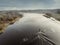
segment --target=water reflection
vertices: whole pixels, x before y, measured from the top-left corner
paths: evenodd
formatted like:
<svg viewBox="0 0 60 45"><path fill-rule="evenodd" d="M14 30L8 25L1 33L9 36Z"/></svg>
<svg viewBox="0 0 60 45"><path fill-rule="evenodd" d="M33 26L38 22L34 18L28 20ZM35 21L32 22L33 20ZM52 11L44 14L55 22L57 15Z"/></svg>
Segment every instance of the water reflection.
<svg viewBox="0 0 60 45"><path fill-rule="evenodd" d="M59 41L60 37L59 34L60 36L60 30L59 32L60 28L60 25L50 19L43 16L42 15L44 14L32 14L34 13L30 14L28 13L23 15L25 16L18 21L12 25L11 25L8 27L7 27L6 31L2 34L0 36L0 45L26 45L24 44L28 45L32 44L30 45L38 45L36 44L41 45L55 45L54 43L56 43L56 45L59 45L60 45L60 39ZM51 31L53 28L55 32ZM42 32L43 33L41 33L38 32ZM38 34L36 33L40 33L39 34ZM58 31L57 29L58 27ZM40 35L40 39L39 37ZM57 34L56 35L56 33L57 33ZM44 34L44 35L43 36L43 34ZM45 37L45 35L46 35L46 36ZM27 44L27 42L28 42L28 43ZM43 43L44 44L42 44L42 43Z"/></svg>

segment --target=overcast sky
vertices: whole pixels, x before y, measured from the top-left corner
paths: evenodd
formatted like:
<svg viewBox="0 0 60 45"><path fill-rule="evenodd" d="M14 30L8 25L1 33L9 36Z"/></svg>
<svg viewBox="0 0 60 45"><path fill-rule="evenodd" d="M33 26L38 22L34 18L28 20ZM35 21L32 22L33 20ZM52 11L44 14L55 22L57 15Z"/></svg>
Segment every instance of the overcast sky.
<svg viewBox="0 0 60 45"><path fill-rule="evenodd" d="M60 0L0 0L0 10L10 10L11 9L12 10L17 9L15 10L24 9L50 9L48 8L52 9L55 8L53 9L58 8L60 8Z"/></svg>

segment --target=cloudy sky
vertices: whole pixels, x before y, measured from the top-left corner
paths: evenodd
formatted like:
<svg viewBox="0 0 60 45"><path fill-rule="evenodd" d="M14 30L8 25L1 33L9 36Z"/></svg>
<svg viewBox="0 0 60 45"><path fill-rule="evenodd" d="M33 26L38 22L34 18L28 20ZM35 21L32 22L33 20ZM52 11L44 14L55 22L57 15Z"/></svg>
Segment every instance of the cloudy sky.
<svg viewBox="0 0 60 45"><path fill-rule="evenodd" d="M0 0L0 10L13 10L26 9L54 9L52 8L56 9L54 8L60 8L60 0Z"/></svg>

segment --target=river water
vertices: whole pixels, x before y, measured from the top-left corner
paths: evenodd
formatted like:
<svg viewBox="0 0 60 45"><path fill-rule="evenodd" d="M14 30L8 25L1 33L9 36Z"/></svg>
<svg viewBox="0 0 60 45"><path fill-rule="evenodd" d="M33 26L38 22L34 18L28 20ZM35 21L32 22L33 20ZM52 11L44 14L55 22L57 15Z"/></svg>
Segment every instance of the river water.
<svg viewBox="0 0 60 45"><path fill-rule="evenodd" d="M1 37L0 37L0 42L2 40L2 41L5 41L2 38L6 38L5 40L7 40L10 39L10 36L12 39L19 39L19 38L23 38L24 36L25 38L28 37L28 39L26 39L27 40L30 39L30 37L31 37L37 33L39 33L41 31L44 35L48 36L46 37L48 40L50 40L55 43L56 45L60 45L60 22L59 23L56 20L52 20L53 19L47 18L43 16L44 14L36 14L36 13L23 13L23 18L22 18L14 23L13 25L7 27L6 31L1 35ZM18 40L17 41L18 42ZM7 37L7 38L6 37ZM15 37L15 38L14 38Z"/></svg>

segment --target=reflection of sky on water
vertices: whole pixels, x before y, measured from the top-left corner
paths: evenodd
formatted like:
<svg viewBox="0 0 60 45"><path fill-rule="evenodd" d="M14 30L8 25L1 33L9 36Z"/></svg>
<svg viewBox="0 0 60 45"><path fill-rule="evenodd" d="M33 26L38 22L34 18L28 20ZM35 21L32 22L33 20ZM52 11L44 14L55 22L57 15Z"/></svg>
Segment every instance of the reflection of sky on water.
<svg viewBox="0 0 60 45"><path fill-rule="evenodd" d="M38 31L39 33L39 28L40 30L41 31L47 36L54 42L58 45L60 44L60 25L54 21L53 21L50 19L42 16L42 14L36 14L30 13L32 14L28 13L24 13L25 16L21 19L12 25L7 28L5 33L1 34L4 35L8 36L9 39L11 35L12 39L15 35L16 38L20 38L25 37L25 38L28 37L29 38L36 34ZM15 38L14 37L14 39L15 39Z"/></svg>

